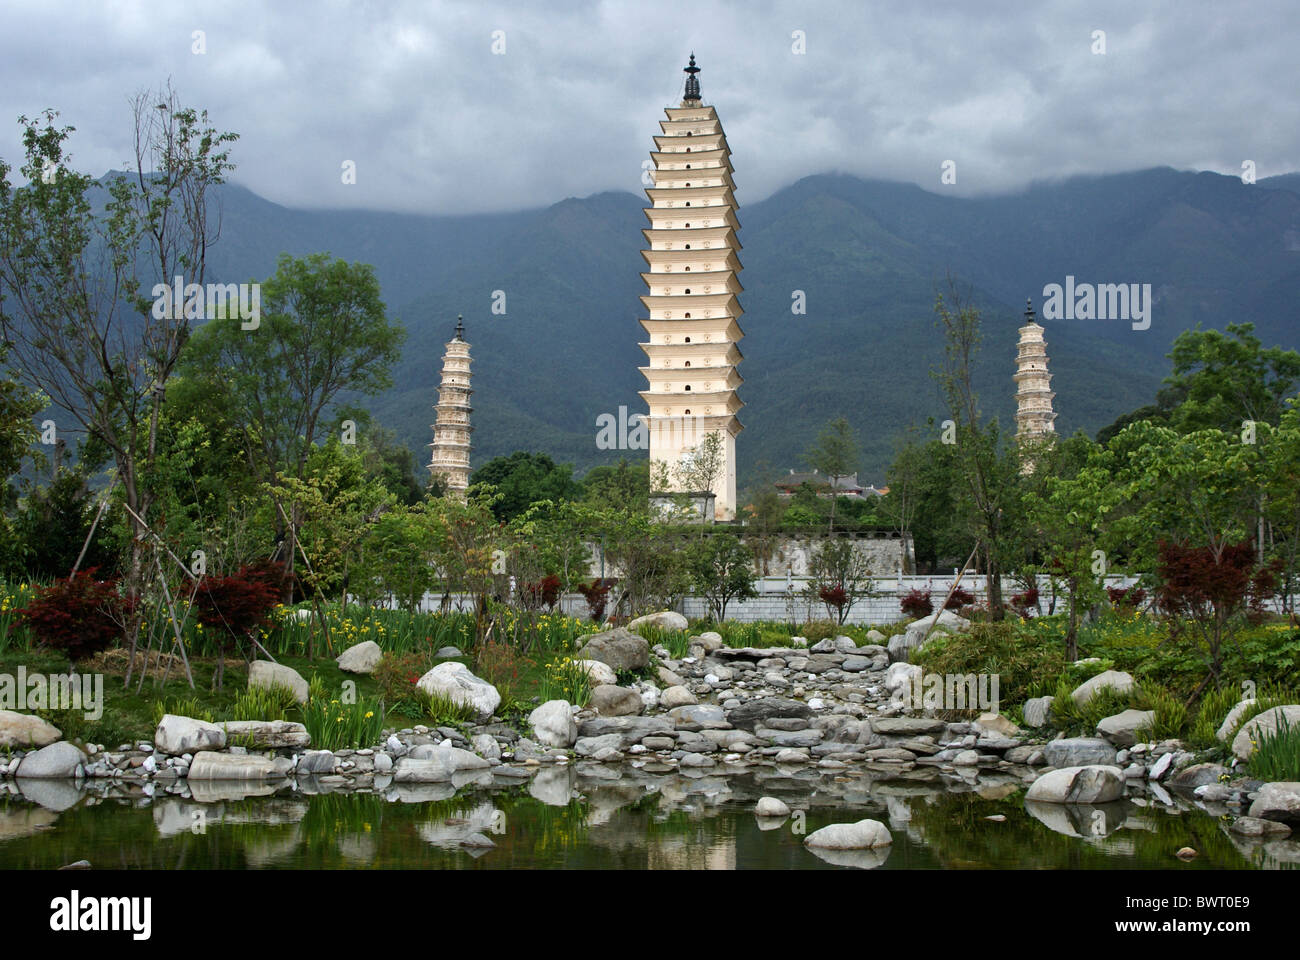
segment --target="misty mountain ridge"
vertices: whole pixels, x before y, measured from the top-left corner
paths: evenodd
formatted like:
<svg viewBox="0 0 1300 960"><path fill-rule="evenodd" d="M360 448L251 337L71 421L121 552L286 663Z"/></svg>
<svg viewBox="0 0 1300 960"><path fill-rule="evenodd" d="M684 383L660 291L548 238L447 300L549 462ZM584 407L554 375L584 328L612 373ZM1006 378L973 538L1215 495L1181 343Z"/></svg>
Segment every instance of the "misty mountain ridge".
<svg viewBox="0 0 1300 960"><path fill-rule="evenodd" d="M743 407L737 448L742 488L761 465L779 472L803 467L801 456L826 420L844 415L856 429L863 449L860 477L881 484L897 438L909 424L948 416L930 370L943 359L933 302L952 277L983 310L984 328L976 382L985 411L1011 426L1017 332L1027 297L1040 313L1048 284L1151 284L1150 329L1115 320L1044 321L1060 433L1096 429L1152 399L1169 367L1164 356L1179 331L1250 320L1266 345L1300 346L1300 173L1267 178L1248 186L1235 176L1157 169L1032 184L1019 194L954 198L909 184L830 173L806 177L763 200L740 208ZM644 412L641 340L644 197L610 191L520 212L451 216L286 208L231 183L217 189L222 209L221 238L208 254L208 280L226 282L266 279L283 251L299 256L321 251L374 265L389 311L409 332L391 391L363 403L426 462L443 347L462 313L473 360L475 466L518 449L542 451L584 470L595 464L645 456L645 452L597 449L598 416ZM505 315L492 314L494 290L505 292ZM808 313L792 314L794 291L803 291Z"/></svg>

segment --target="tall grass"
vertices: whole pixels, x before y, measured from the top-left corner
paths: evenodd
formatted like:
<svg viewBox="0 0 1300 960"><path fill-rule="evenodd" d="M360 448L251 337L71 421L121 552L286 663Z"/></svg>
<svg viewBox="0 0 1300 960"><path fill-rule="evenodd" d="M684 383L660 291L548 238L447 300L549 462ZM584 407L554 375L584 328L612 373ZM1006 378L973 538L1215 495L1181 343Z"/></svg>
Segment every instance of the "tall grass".
<svg viewBox="0 0 1300 960"><path fill-rule="evenodd" d="M1300 782L1300 727L1292 727L1285 716L1280 716L1277 728L1273 733L1261 731L1248 762L1252 777L1268 782Z"/></svg>
<svg viewBox="0 0 1300 960"><path fill-rule="evenodd" d="M34 640L32 632L21 624L20 612L32 599L35 592L32 586L25 582L17 585L0 583L0 656L11 650L30 654Z"/></svg>
<svg viewBox="0 0 1300 960"><path fill-rule="evenodd" d="M570 657L564 656L555 659L545 665L539 687L540 699L544 702L558 699L581 705L586 704L589 699L591 690L591 681L586 669Z"/></svg>

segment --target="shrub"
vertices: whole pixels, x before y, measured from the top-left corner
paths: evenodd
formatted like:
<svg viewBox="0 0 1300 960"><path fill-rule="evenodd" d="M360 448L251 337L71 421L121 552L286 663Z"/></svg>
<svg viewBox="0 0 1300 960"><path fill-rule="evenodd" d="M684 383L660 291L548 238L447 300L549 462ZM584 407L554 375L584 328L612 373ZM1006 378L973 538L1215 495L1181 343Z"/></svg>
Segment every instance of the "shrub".
<svg viewBox="0 0 1300 960"><path fill-rule="evenodd" d="M385 653L371 675L380 690L380 695L389 711L398 711L398 705L415 697L416 683L434 665L430 651L401 654Z"/></svg>
<svg viewBox="0 0 1300 960"><path fill-rule="evenodd" d="M1196 717L1190 729L1188 738L1191 745L1202 749L1218 746L1217 731L1234 705L1238 702L1240 695L1239 691L1230 685L1205 692L1198 707Z"/></svg>
<svg viewBox="0 0 1300 960"><path fill-rule="evenodd" d="M810 646L825 639L833 637L839 634L842 630L832 621L827 619L810 621L801 627L801 635L806 638Z"/></svg>
<svg viewBox="0 0 1300 960"><path fill-rule="evenodd" d="M430 694L417 688L416 697L423 707L423 713L433 726L455 726L476 720L477 712L472 706L461 703L442 693Z"/></svg>
<svg viewBox="0 0 1300 960"><path fill-rule="evenodd" d="M590 585L579 584L576 589L585 599L592 622L599 623L603 620L609 592L614 582L611 578L603 580L595 578Z"/></svg>
<svg viewBox="0 0 1300 960"><path fill-rule="evenodd" d="M975 604L975 597L971 592L958 586L944 604L944 609L958 612L961 608Z"/></svg>
<svg viewBox="0 0 1300 960"><path fill-rule="evenodd" d="M975 623L968 634L955 635L943 633L934 634L923 649L912 657L926 673L957 674L985 674L998 677L999 698L1003 704L1017 704L1037 694L1036 687L1049 677L1059 677L1064 669L1064 654L1058 638L1049 631L1011 621Z"/></svg>
<svg viewBox="0 0 1300 960"><path fill-rule="evenodd" d="M1039 601L1039 592L1037 587L1030 587L1024 591L1013 595L1010 600L1010 606L1021 618L1026 620L1030 619L1030 609L1036 609Z"/></svg>
<svg viewBox="0 0 1300 960"><path fill-rule="evenodd" d="M70 660L76 662L97 654L110 646L120 637L126 617L134 607L131 599L120 595L117 580L95 580L91 569L67 579L60 579L47 586L36 588L33 598L22 611L22 621L42 643L66 654Z"/></svg>
<svg viewBox="0 0 1300 960"><path fill-rule="evenodd" d="M523 591L527 594L526 604L529 608L544 607L548 609L553 609L561 594L562 582L557 575L551 574L537 581L524 584Z"/></svg>
<svg viewBox="0 0 1300 960"><path fill-rule="evenodd" d="M1153 724L1138 731L1138 739L1148 739L1154 742L1182 737L1187 726L1187 704L1163 687L1149 683L1143 685L1137 698L1141 709L1148 709L1154 712Z"/></svg>
<svg viewBox="0 0 1300 960"><path fill-rule="evenodd" d="M1106 587L1106 593L1113 607L1134 609L1141 606L1146 599L1147 595L1146 591L1137 585L1126 587Z"/></svg>
<svg viewBox="0 0 1300 960"><path fill-rule="evenodd" d="M917 588L910 591L900 599L900 606L903 613L912 618L917 619L930 615L933 611L933 604L930 597L930 593Z"/></svg>

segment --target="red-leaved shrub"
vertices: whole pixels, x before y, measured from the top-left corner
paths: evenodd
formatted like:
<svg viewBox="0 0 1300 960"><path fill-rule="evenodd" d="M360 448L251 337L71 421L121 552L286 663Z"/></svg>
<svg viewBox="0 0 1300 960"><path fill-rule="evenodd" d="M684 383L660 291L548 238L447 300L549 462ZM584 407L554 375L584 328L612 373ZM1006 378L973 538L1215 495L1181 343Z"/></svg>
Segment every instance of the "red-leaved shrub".
<svg viewBox="0 0 1300 960"><path fill-rule="evenodd" d="M119 594L117 579L95 580L93 570L86 570L70 578L57 580L48 586L35 588L35 596L21 612L23 622L41 642L66 654L72 662L80 661L106 649L121 636L126 617L133 608L132 600Z"/></svg>
<svg viewBox="0 0 1300 960"><path fill-rule="evenodd" d="M599 623L603 620L609 591L614 582L611 578L603 580L595 578L590 585L579 584L576 589L584 598L588 607L589 614L593 622Z"/></svg>
<svg viewBox="0 0 1300 960"><path fill-rule="evenodd" d="M974 595L969 591L963 588L957 587L952 593L945 604L945 609L950 610L960 610L962 607L972 605L975 601Z"/></svg>
<svg viewBox="0 0 1300 960"><path fill-rule="evenodd" d="M930 615L933 611L933 606L929 592L917 588L910 591L900 599L900 607L905 614L913 618L920 618Z"/></svg>

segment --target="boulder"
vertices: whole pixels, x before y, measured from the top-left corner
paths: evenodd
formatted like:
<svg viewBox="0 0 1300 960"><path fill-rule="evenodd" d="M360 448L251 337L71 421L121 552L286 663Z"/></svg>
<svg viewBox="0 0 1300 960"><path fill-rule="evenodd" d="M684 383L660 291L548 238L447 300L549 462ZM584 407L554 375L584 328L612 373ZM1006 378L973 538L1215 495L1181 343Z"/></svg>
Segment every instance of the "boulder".
<svg viewBox="0 0 1300 960"><path fill-rule="evenodd" d="M599 633L590 635L577 653L578 658L600 661L616 671L645 669L649 664L649 644L645 639L622 627Z"/></svg>
<svg viewBox="0 0 1300 960"><path fill-rule="evenodd" d="M411 749L407 758L418 761L427 760L442 764L452 773L468 770L477 770L489 768L490 764L486 759L472 752L446 744L421 744Z"/></svg>
<svg viewBox="0 0 1300 960"><path fill-rule="evenodd" d="M1254 837L1287 837L1293 829L1283 822L1247 816L1237 818L1228 826L1228 830L1243 836Z"/></svg>
<svg viewBox="0 0 1300 960"><path fill-rule="evenodd" d="M723 710L720 706L706 704L704 705L689 705L675 708L669 711L669 715L676 725L697 725L703 728L719 729L729 726Z"/></svg>
<svg viewBox="0 0 1300 960"><path fill-rule="evenodd" d="M329 775L334 773L337 761L333 753L328 750L307 751L299 760L296 771L299 775Z"/></svg>
<svg viewBox="0 0 1300 960"><path fill-rule="evenodd" d="M441 695L460 705L472 708L480 719L488 719L501 702L500 694L492 684L475 676L464 664L453 660L436 665L418 681L417 686L430 695Z"/></svg>
<svg viewBox="0 0 1300 960"><path fill-rule="evenodd" d="M587 704L602 716L614 717L640 714L644 706L641 696L638 692L629 688L606 684L594 687Z"/></svg>
<svg viewBox="0 0 1300 960"><path fill-rule="evenodd" d="M1262 734L1275 736L1280 726L1284 725L1291 730L1300 730L1300 705L1285 705L1272 708L1257 715L1242 726L1232 741L1232 751L1241 760L1248 760Z"/></svg>
<svg viewBox="0 0 1300 960"><path fill-rule="evenodd" d="M306 703L309 695L308 683L297 671L288 666L263 660L255 660L250 664L248 678L249 689L270 689L278 686L290 689L297 703L301 704Z"/></svg>
<svg viewBox="0 0 1300 960"><path fill-rule="evenodd" d="M707 631L695 637L691 638L691 644L698 644L702 646L707 653L711 653L723 647L724 643L723 638L717 632Z"/></svg>
<svg viewBox="0 0 1300 960"><path fill-rule="evenodd" d="M661 695L660 702L663 707L670 710L677 707L693 705L698 702L696 697L683 685L669 686Z"/></svg>
<svg viewBox="0 0 1300 960"><path fill-rule="evenodd" d="M579 737L598 737L618 733L621 748L627 748L648 736L671 734L674 729L672 721L664 717L626 716L622 717L599 718L581 722L578 727Z"/></svg>
<svg viewBox="0 0 1300 960"><path fill-rule="evenodd" d="M62 735L60 730L36 716L0 709L0 748L39 748L47 746L59 740Z"/></svg>
<svg viewBox="0 0 1300 960"><path fill-rule="evenodd" d="M617 684L617 676L614 670L609 665L598 660L583 660L575 660L573 665L585 673L591 685Z"/></svg>
<svg viewBox="0 0 1300 960"><path fill-rule="evenodd" d="M546 746L566 749L572 747L577 738L577 726L574 720L570 703L564 700L550 700L535 708L529 716L529 723L538 742Z"/></svg>
<svg viewBox="0 0 1300 960"><path fill-rule="evenodd" d="M1274 782L1264 784L1259 790L1249 810L1249 816L1258 819L1285 822L1300 822L1300 782Z"/></svg>
<svg viewBox="0 0 1300 960"><path fill-rule="evenodd" d="M1118 800L1123 794L1125 782L1123 772L1116 766L1091 764L1079 766L1069 766L1047 772L1034 781L1024 797L1028 801L1058 803L1081 803L1098 804Z"/></svg>
<svg viewBox="0 0 1300 960"><path fill-rule="evenodd" d="M463 652L458 648L454 646L445 646L438 649L434 655L436 659L456 659L464 656Z"/></svg>
<svg viewBox="0 0 1300 960"><path fill-rule="evenodd" d="M282 778L283 774L272 759L254 754L228 754L205 750L195 754L187 775L189 781L221 780L240 781L257 781Z"/></svg>
<svg viewBox="0 0 1300 960"><path fill-rule="evenodd" d="M1019 736L1020 730L1013 722L997 713L981 713L976 721L980 728L990 734L997 735L1001 737L1012 738Z"/></svg>
<svg viewBox="0 0 1300 960"><path fill-rule="evenodd" d="M1081 706L1085 705L1103 689L1109 689L1120 695L1126 695L1134 691L1134 678L1127 672L1108 670L1093 677L1078 686L1071 695L1076 704Z"/></svg>
<svg viewBox="0 0 1300 960"><path fill-rule="evenodd" d="M66 742L60 741L48 745L26 755L19 764L16 774L17 778L44 779L57 779L72 778L83 775L86 756L78 747Z"/></svg>
<svg viewBox="0 0 1300 960"><path fill-rule="evenodd" d="M889 735L915 736L929 734L933 735L944 733L947 725L943 720L923 718L901 717L890 718L886 717L874 717L869 720L871 730L878 734Z"/></svg>
<svg viewBox="0 0 1300 960"><path fill-rule="evenodd" d="M1106 740L1098 738L1076 737L1051 741L1045 745L1044 752L1048 765L1055 767L1107 766L1114 765L1116 761L1116 748Z"/></svg>
<svg viewBox="0 0 1300 960"><path fill-rule="evenodd" d="M787 817L791 812L789 806L782 801L772 797L765 796L759 799L755 808L755 815L761 817Z"/></svg>
<svg viewBox="0 0 1300 960"><path fill-rule="evenodd" d="M204 721L182 716L167 714L160 721L155 731L154 744L158 752L174 756L180 756L187 753L193 754L206 750L222 750L227 744L227 734L221 726Z"/></svg>
<svg viewBox="0 0 1300 960"><path fill-rule="evenodd" d="M1025 725L1032 728L1038 728L1044 726L1048 721L1051 706L1055 699L1055 696L1044 696L1027 700L1022 707L1022 714Z"/></svg>
<svg viewBox="0 0 1300 960"><path fill-rule="evenodd" d="M960 633L969 631L971 625L969 621L947 610L942 610L912 622L903 633L891 637L888 642L888 651L891 658L897 661L908 660L912 654L918 651L924 643L938 633Z"/></svg>
<svg viewBox="0 0 1300 960"><path fill-rule="evenodd" d="M501 755L501 748L495 737L483 732L471 738L471 743L475 753L488 760L499 759Z"/></svg>
<svg viewBox="0 0 1300 960"><path fill-rule="evenodd" d="M382 659L383 651L375 641L364 641L347 648L337 659L337 663L341 671L350 673L367 675L372 673Z"/></svg>
<svg viewBox="0 0 1300 960"><path fill-rule="evenodd" d="M850 654L857 654L857 643L850 637L842 635L834 637L833 648L835 652Z"/></svg>
<svg viewBox="0 0 1300 960"><path fill-rule="evenodd" d="M310 736L304 725L296 722L280 721L250 720L252 721L224 721L219 725L224 729L227 744L238 745L253 749L304 749L310 746Z"/></svg>
<svg viewBox="0 0 1300 960"><path fill-rule="evenodd" d="M1191 789L1210 784L1219 784L1224 777L1230 776L1230 771L1224 766L1214 763L1199 763L1187 767L1177 773L1170 781L1171 786Z"/></svg>
<svg viewBox="0 0 1300 960"><path fill-rule="evenodd" d="M790 699L777 697L769 697L748 701L727 712L726 717L733 726L752 730L757 723L773 717L794 717L807 718L812 716L812 710L806 703Z"/></svg>
<svg viewBox="0 0 1300 960"><path fill-rule="evenodd" d="M1234 705L1229 711L1216 733L1216 738L1222 742L1227 742L1234 733L1242 718L1248 709L1254 706L1257 702L1255 698L1245 698Z"/></svg>
<svg viewBox="0 0 1300 960"><path fill-rule="evenodd" d="M873 819L866 819L853 823L832 824L811 833L804 840L805 844L812 847L835 850L851 850L875 848L892 844L892 836L885 824Z"/></svg>
<svg viewBox="0 0 1300 960"><path fill-rule="evenodd" d="M633 631L643 626L649 626L670 631L684 631L688 629L688 619L683 615L673 611L663 611L636 618L627 624L627 629Z"/></svg>
<svg viewBox="0 0 1300 960"><path fill-rule="evenodd" d="M1128 709L1118 714L1104 718L1096 725L1096 733L1117 746L1125 747L1132 746L1139 741L1139 733L1152 727L1155 720L1155 714L1153 710Z"/></svg>

